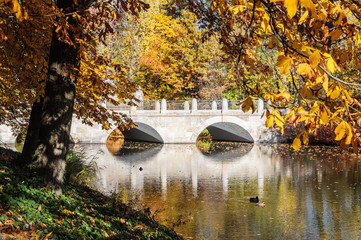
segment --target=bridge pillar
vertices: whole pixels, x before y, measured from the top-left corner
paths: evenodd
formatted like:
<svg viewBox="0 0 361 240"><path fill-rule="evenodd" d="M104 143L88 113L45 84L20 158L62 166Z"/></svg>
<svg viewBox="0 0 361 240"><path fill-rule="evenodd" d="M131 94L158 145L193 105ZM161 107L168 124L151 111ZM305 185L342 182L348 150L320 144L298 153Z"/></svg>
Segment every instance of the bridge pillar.
<svg viewBox="0 0 361 240"><path fill-rule="evenodd" d="M216 101L212 101L212 110L217 110L217 105Z"/></svg>
<svg viewBox="0 0 361 240"><path fill-rule="evenodd" d="M136 111L136 106L131 106L130 109L130 111L133 115Z"/></svg>
<svg viewBox="0 0 361 240"><path fill-rule="evenodd" d="M160 103L161 102L157 101L155 103L155 109L156 111L160 111Z"/></svg>
<svg viewBox="0 0 361 240"><path fill-rule="evenodd" d="M222 110L224 111L228 111L228 100L225 98L223 98L222 101Z"/></svg>
<svg viewBox="0 0 361 240"><path fill-rule="evenodd" d="M161 110L162 112L167 110L167 103L165 99L162 99L161 102Z"/></svg>
<svg viewBox="0 0 361 240"><path fill-rule="evenodd" d="M197 101L194 97L192 100L192 108L191 106L192 110L193 111L197 111Z"/></svg>
<svg viewBox="0 0 361 240"><path fill-rule="evenodd" d="M257 109L258 113L262 113L264 109L264 104L263 100L259 98L258 100L258 104Z"/></svg>
<svg viewBox="0 0 361 240"><path fill-rule="evenodd" d="M189 111L189 103L190 102L186 101L184 103L184 109L185 111Z"/></svg>

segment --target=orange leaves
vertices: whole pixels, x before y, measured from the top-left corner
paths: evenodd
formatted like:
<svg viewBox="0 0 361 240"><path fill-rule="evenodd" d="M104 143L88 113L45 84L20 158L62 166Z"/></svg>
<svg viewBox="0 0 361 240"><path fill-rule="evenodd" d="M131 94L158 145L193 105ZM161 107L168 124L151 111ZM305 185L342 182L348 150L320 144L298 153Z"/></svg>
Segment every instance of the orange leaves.
<svg viewBox="0 0 361 240"><path fill-rule="evenodd" d="M19 0L5 0L1 1L1 4L5 3L5 5L9 7L12 14L16 14L15 15L18 21L23 21L24 19L28 19L28 15L26 11L23 9L18 1Z"/></svg>
<svg viewBox="0 0 361 240"><path fill-rule="evenodd" d="M309 79L313 77L314 75L314 71L311 65L310 65L306 63L303 63L299 65L297 69L297 73L301 75L307 75L305 76Z"/></svg>
<svg viewBox="0 0 361 240"><path fill-rule="evenodd" d="M287 74L289 72L291 64L293 64L293 59L291 57L282 55L279 55L277 61L276 66L281 68L280 73L281 74Z"/></svg>
<svg viewBox="0 0 361 240"><path fill-rule="evenodd" d="M275 94L271 92L267 92L265 95L265 100L275 102L275 101L279 102L283 100L287 101L286 102L290 99L291 95L289 93L285 92L279 93L280 94Z"/></svg>
<svg viewBox="0 0 361 240"><path fill-rule="evenodd" d="M247 99L242 102L241 101L241 105L240 103L243 112L247 112L251 109L252 109L252 113L256 112L255 111L255 107L254 105L251 97L248 97Z"/></svg>
<svg viewBox="0 0 361 240"><path fill-rule="evenodd" d="M293 124L302 123L305 127L305 131L295 138L294 147L299 148L302 144L307 144L307 134L325 125L333 127L344 121L337 129L339 134L337 138L343 146L351 145L356 146L361 142L361 118L358 114L361 110L361 103L357 102L351 95L357 93L354 89L361 88L359 80L359 72L355 69L361 69L361 58L357 53L361 51L361 40L360 25L355 16L361 16L361 10L348 1L285 0L271 0L269 1L257 1L253 13L251 6L252 1L230 1L221 4L228 6L229 15L225 14L219 15L219 11L206 12L215 17L214 22L219 21L219 31L222 35L221 40L225 50L229 53L231 58L240 60L238 72L242 71L241 68L248 68L257 69L253 72L262 72L262 68L256 65L260 62L270 68L277 67L278 73L283 76L274 75L278 83L269 86L272 93L266 93L265 99L272 102L273 111L267 110L266 127L282 126L283 122L279 117L278 107L290 107L288 99L297 100L292 102L297 106L284 117ZM253 75L246 79L244 74L238 74L239 80L246 85L249 81L253 84L246 89L252 89L257 82ZM248 54L256 47L267 53L267 57L261 58L262 54ZM289 96L275 93L283 91L288 92ZM360 136L360 140L351 140L356 138L356 129ZM244 104L245 108L250 109L250 104ZM220 1L213 1L218 7ZM213 33L214 29L209 28L209 31ZM278 53L277 61L273 60ZM203 10L197 13L203 14Z"/></svg>

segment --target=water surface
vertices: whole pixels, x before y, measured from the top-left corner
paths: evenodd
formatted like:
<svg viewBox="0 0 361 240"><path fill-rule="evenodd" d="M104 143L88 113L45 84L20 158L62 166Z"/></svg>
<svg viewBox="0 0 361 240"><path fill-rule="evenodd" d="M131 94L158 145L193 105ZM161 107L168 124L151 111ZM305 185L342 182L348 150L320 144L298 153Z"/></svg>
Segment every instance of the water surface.
<svg viewBox="0 0 361 240"><path fill-rule="evenodd" d="M361 239L361 183L360 166L357 156L335 148L325 147L309 147L297 152L292 151L289 145L258 145L240 144L219 148L216 154L203 154L194 145L178 144L167 144L148 147L141 146L122 151L117 155L112 155L104 145L78 145L77 148L83 148L87 155L96 159L99 168L97 188L107 194L117 193L118 198L138 209L149 208L153 217L163 224L172 227L183 236L198 239ZM257 196L267 205L263 208L249 202L249 198Z"/></svg>

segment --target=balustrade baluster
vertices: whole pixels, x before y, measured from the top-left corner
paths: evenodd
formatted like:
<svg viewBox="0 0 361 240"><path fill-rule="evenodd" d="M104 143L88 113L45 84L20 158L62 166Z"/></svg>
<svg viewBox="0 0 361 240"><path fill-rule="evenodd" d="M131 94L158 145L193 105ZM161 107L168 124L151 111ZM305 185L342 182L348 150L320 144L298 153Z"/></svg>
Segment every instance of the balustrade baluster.
<svg viewBox="0 0 361 240"><path fill-rule="evenodd" d="M189 111L189 103L190 102L186 101L184 103L184 109L185 111Z"/></svg>
<svg viewBox="0 0 361 240"><path fill-rule="evenodd" d="M212 101L212 110L217 110L217 105L216 101Z"/></svg>
<svg viewBox="0 0 361 240"><path fill-rule="evenodd" d="M257 108L258 113L262 113L264 109L264 104L263 100L259 98L258 101L258 110Z"/></svg>
<svg viewBox="0 0 361 240"><path fill-rule="evenodd" d="M222 111L228 111L228 100L225 98L223 98L222 101Z"/></svg>
<svg viewBox="0 0 361 240"><path fill-rule="evenodd" d="M192 111L197 111L197 100L193 98L192 101L192 107L191 105Z"/></svg>
<svg viewBox="0 0 361 240"><path fill-rule="evenodd" d="M164 99L162 99L161 104L161 112L168 110L167 109L167 101Z"/></svg>

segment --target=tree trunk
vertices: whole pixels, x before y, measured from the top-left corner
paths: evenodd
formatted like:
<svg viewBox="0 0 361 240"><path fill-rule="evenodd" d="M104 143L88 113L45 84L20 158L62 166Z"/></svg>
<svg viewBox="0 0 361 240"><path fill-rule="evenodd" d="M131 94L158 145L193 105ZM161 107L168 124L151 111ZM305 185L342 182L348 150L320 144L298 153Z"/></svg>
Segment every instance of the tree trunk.
<svg viewBox="0 0 361 240"><path fill-rule="evenodd" d="M27 164L32 162L33 160L33 155L34 155L39 144L39 135L41 119L42 107L43 100L42 98L40 102L34 102L33 104L28 127L23 149L20 157L20 161L19 163L23 164Z"/></svg>
<svg viewBox="0 0 361 240"><path fill-rule="evenodd" d="M65 166L66 157L68 150L70 139L70 133L75 94L76 85L74 80L70 78L69 72L70 72L69 66L77 67L77 52L75 48L63 42L59 41L55 33L54 33L51 46L49 61L48 79L47 79L41 117L41 125L39 135L40 141L39 149L40 153L39 160L41 168L41 172L47 185L53 187L54 191L59 194L62 192L63 182L63 177Z"/></svg>
<svg viewBox="0 0 361 240"><path fill-rule="evenodd" d="M39 135L39 145L38 150L40 154L38 159L40 164L40 172L46 184L51 187L58 194L62 194L63 178L70 139L70 133L73 109L75 97L76 85L76 81L74 77L78 74L73 70L79 67L78 52L77 48L64 42L59 40L59 37L54 30L51 45L49 59L49 67L42 109L40 130ZM75 11L73 3L73 0L57 1L57 7L70 12ZM73 39L72 27L68 29L69 37ZM68 21L71 25L75 23L70 16Z"/></svg>

